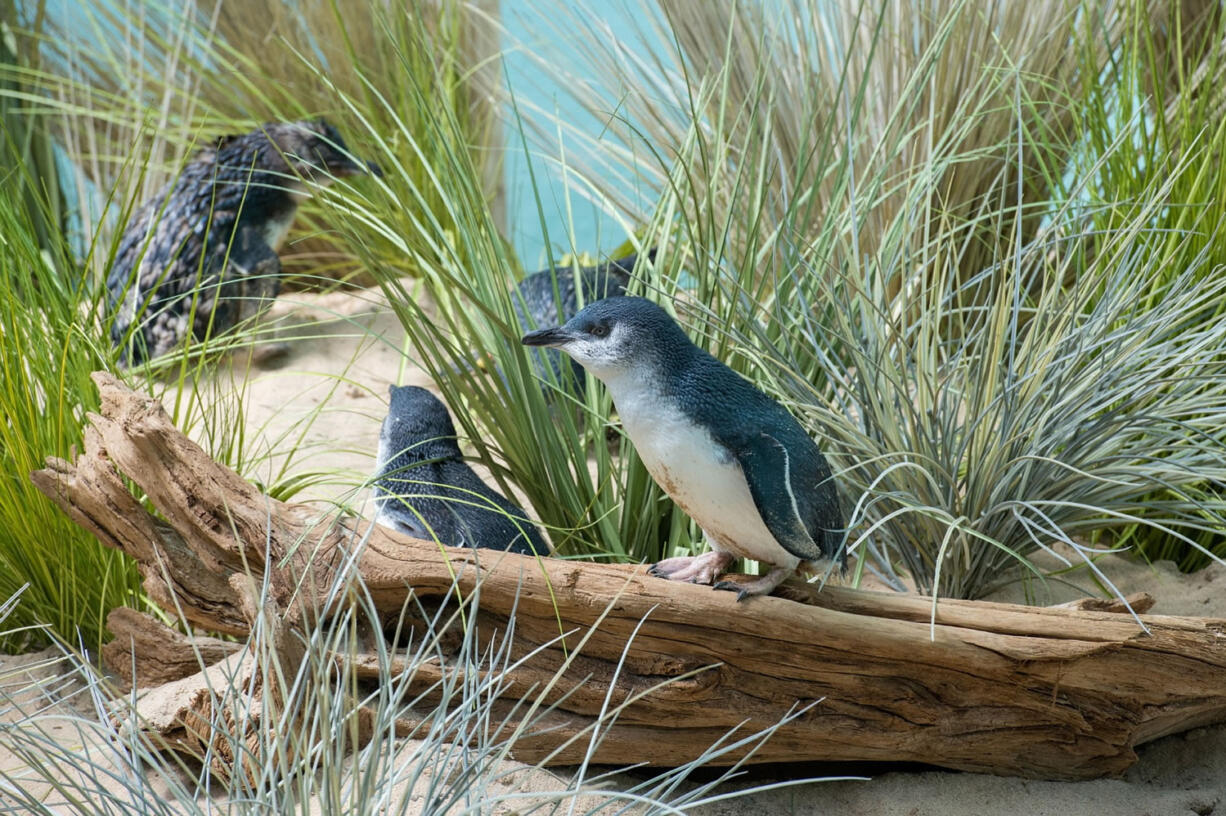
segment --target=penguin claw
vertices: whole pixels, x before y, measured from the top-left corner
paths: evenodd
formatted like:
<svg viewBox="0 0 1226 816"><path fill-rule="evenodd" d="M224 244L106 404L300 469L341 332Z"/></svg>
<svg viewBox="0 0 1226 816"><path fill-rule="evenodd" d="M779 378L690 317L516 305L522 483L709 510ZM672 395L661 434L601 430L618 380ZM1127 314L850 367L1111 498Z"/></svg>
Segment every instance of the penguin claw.
<svg viewBox="0 0 1226 816"><path fill-rule="evenodd" d="M752 580L740 582L726 581L719 581L713 588L738 592L738 602L752 596L769 596L793 570L789 568L776 567L764 576Z"/></svg>
<svg viewBox="0 0 1226 816"><path fill-rule="evenodd" d="M731 581L719 581L712 586L714 590L732 591L737 593L736 601L739 603L752 594L742 588L738 583Z"/></svg>

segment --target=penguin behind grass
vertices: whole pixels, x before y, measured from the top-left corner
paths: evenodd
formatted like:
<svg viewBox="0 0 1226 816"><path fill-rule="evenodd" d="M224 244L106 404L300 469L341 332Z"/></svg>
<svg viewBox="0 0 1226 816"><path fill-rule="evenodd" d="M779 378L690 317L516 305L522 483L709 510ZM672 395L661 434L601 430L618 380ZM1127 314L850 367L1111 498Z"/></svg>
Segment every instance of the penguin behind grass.
<svg viewBox="0 0 1226 816"><path fill-rule="evenodd" d="M517 507L482 481L464 460L457 441L455 428L446 406L428 390L414 386L391 386L389 410L380 432L374 486L378 523L417 538L435 539L448 546L473 546L530 555L549 555L549 549L537 529L521 508Z"/></svg>
<svg viewBox="0 0 1226 816"><path fill-rule="evenodd" d="M382 175L376 164L354 160L337 130L324 120L266 124L247 134L226 136L196 153L177 177L136 211L123 234L107 278L111 338L122 365L136 365L171 352L189 338L199 341L222 333L261 313L278 293L281 285L281 262L277 253L302 202L315 189L339 178L368 173Z"/></svg>
<svg viewBox="0 0 1226 816"><path fill-rule="evenodd" d="M652 248L641 256L637 253L603 264L577 268L557 267L534 272L520 281L512 295L513 306L521 326L527 330L559 325L571 319L580 309L580 294L584 305L609 297L624 296L637 267L643 260L654 265L657 250ZM574 361L570 361L568 378L563 377L563 353L547 348L544 355L547 363L542 363L534 356L532 360L533 369L540 379L547 379L550 368L556 380L565 387L573 388L576 394L582 391L585 378L582 366Z"/></svg>

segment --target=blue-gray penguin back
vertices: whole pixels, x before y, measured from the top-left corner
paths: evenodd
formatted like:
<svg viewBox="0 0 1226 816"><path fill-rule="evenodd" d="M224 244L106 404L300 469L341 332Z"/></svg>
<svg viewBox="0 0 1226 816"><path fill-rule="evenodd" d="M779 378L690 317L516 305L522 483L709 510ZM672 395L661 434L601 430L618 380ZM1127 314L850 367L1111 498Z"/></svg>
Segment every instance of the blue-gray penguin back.
<svg viewBox="0 0 1226 816"><path fill-rule="evenodd" d="M527 554L549 555L549 550L538 530L523 511L483 482L463 459L451 418L445 405L428 390L414 386L391 386L389 411L381 427L374 484L378 523L416 537L434 539L450 546L472 546Z"/></svg>
<svg viewBox="0 0 1226 816"><path fill-rule="evenodd" d="M804 560L821 561L829 558L842 569L846 568L845 525L839 494L829 461L799 421L782 405L704 351L699 351L674 381L672 395L685 413L711 430L718 442L736 453L763 518L784 547ZM798 521L804 530L791 526Z"/></svg>

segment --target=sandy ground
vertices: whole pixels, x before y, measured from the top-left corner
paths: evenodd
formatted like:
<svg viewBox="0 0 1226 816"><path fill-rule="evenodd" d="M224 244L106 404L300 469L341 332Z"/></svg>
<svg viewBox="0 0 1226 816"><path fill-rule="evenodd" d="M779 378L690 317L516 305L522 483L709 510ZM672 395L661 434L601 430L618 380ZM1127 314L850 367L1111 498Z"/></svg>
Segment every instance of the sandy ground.
<svg viewBox="0 0 1226 816"><path fill-rule="evenodd" d="M278 369L250 372L236 363L231 372L235 382L245 382L247 444L267 455L247 470L265 482L277 481L291 449L290 473L342 468L346 473L310 488L298 497L326 501L345 494L360 508L368 492L362 485L372 466L379 426L386 409L387 384L395 382L429 385L428 377L402 356L403 332L378 294L291 295L281 298L275 310L298 324L291 357ZM1226 725L1171 736L1138 749L1139 761L1120 779L1073 783L1045 782L960 773L872 768L870 781L819 782L715 804L689 812L720 816L735 814L840 814L844 816L992 816L996 814L1154 816L1226 814ZM0 658L0 813L13 813L8 784L42 791L54 801L53 786L31 769L30 759L10 749L15 745L55 744L103 766L116 767L116 755L86 725L95 717L93 703L81 685L64 681L65 664L50 653ZM1147 591L1157 598L1156 613L1226 618L1226 568L1214 567L1192 575L1181 575L1169 564L1147 566L1112 557L1104 568L1123 592ZM1020 600L1028 594L1040 603L1055 603L1090 594L1085 576L1068 584L1008 588L998 600ZM503 792L556 790L567 786L567 774L523 769L495 789ZM24 714L49 704L64 716L31 733ZM738 786L769 784L780 777L755 771ZM821 775L821 769L798 772L805 776ZM157 795L156 779L148 794Z"/></svg>

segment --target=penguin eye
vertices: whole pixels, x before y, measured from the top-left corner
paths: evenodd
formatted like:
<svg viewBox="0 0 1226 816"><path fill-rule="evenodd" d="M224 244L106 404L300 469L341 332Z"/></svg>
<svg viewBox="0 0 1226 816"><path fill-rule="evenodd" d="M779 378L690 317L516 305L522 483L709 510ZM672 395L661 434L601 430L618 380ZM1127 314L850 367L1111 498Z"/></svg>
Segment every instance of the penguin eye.
<svg viewBox="0 0 1226 816"><path fill-rule="evenodd" d="M589 333L595 337L601 338L605 337L609 334L609 330L607 326L601 325L592 326Z"/></svg>

